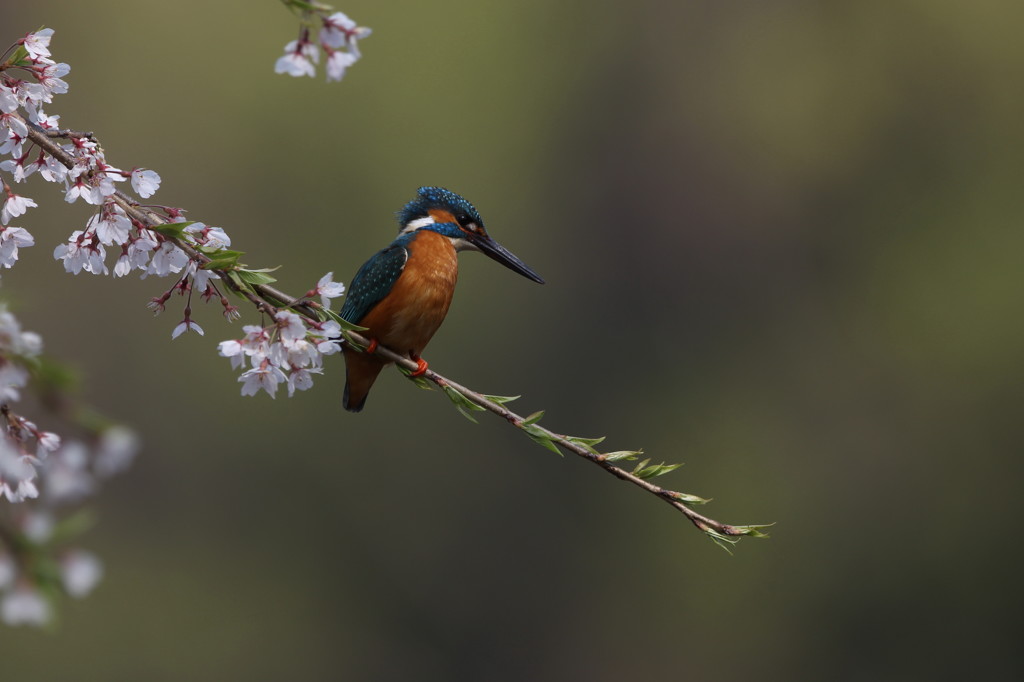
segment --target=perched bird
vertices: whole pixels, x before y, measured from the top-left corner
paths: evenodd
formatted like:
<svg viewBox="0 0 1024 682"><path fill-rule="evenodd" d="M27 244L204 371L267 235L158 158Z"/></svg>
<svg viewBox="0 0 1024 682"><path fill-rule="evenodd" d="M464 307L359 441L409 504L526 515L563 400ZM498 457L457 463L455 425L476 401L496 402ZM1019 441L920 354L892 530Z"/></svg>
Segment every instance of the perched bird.
<svg viewBox="0 0 1024 682"><path fill-rule="evenodd" d="M428 365L419 356L445 318L453 296L458 271L457 252L465 250L479 251L516 272L538 283L544 280L514 255L487 235L480 214L469 201L449 190L437 187L420 187L415 198L398 213L400 229L398 237L387 247L373 256L360 268L351 282L340 317L368 329L364 334L372 341L365 353L346 346L344 353L346 364L345 409L354 412L362 411L369 391L380 372L388 363L373 354L378 343L417 362L418 367L413 376L423 375Z"/></svg>

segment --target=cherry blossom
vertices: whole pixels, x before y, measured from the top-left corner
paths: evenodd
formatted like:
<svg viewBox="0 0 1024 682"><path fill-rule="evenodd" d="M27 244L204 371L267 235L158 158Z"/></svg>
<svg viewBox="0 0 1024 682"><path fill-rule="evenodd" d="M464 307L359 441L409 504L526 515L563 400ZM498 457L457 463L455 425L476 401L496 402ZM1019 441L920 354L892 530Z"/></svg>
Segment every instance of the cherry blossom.
<svg viewBox="0 0 1024 682"><path fill-rule="evenodd" d="M37 497L39 493L35 481L37 474L34 464L39 460L19 452L6 436L0 438L0 497L4 497L10 502L18 502Z"/></svg>
<svg viewBox="0 0 1024 682"><path fill-rule="evenodd" d="M338 48L344 46L348 41L348 36L355 32L358 28L356 22L351 19L345 14L341 12L337 12L327 17L323 18L323 29L320 35L321 42L331 47Z"/></svg>
<svg viewBox="0 0 1024 682"><path fill-rule="evenodd" d="M18 259L20 247L26 247L34 245L34 238L29 232L20 227L10 227L0 226L0 266L7 268L11 268Z"/></svg>
<svg viewBox="0 0 1024 682"><path fill-rule="evenodd" d="M98 478L107 478L121 472L128 468L138 453L140 446L139 438L132 430L122 426L112 426L103 431L96 446L93 469Z"/></svg>
<svg viewBox="0 0 1024 682"><path fill-rule="evenodd" d="M341 328L338 322L331 320L320 324L319 328L315 327L310 330L309 338L316 344L317 351L322 355L331 355L340 352L340 347L338 340L341 336Z"/></svg>
<svg viewBox="0 0 1024 682"><path fill-rule="evenodd" d="M48 64L36 70L39 85L43 88L43 95L39 98L35 98L35 104L40 101L48 103L52 102L53 95L58 94L63 94L68 92L68 84L61 77L70 72L70 66L64 63L59 63L55 64Z"/></svg>
<svg viewBox="0 0 1024 682"><path fill-rule="evenodd" d="M12 129L8 129L6 133L6 139L0 140L0 155L11 155L19 158L22 154L22 148L23 142L26 136L19 135Z"/></svg>
<svg viewBox="0 0 1024 682"><path fill-rule="evenodd" d="M54 258L63 261L66 271L75 274L84 271L94 274L106 274L107 270L104 260L105 256L105 249L99 242L94 231L74 231L66 243L58 245L54 251Z"/></svg>
<svg viewBox="0 0 1024 682"><path fill-rule="evenodd" d="M307 390L313 386L312 374L322 374L322 369L318 368L299 368L293 370L288 376L287 382L289 397L293 396L296 390Z"/></svg>
<svg viewBox="0 0 1024 682"><path fill-rule="evenodd" d="M130 237L126 250L124 254L130 267L147 272L151 256L160 246L155 237L150 231L141 231L137 236Z"/></svg>
<svg viewBox="0 0 1024 682"><path fill-rule="evenodd" d="M184 313L184 318L181 323L178 324L172 332L172 339L176 338L186 331L193 331L201 336L205 335L203 329L191 319L191 307L186 305Z"/></svg>
<svg viewBox="0 0 1024 682"><path fill-rule="evenodd" d="M103 573L102 564L96 556L83 550L73 550L64 556L60 563L61 578L65 589L71 597L81 598L89 594L101 580Z"/></svg>
<svg viewBox="0 0 1024 682"><path fill-rule="evenodd" d="M41 626L46 624L51 619L51 608L49 603L42 594L28 583L24 583L4 595L0 603L0 617L7 625L30 625Z"/></svg>
<svg viewBox="0 0 1024 682"><path fill-rule="evenodd" d="M134 190L141 198L150 198L159 188L161 181L161 176L154 171L147 169L136 168L131 173L131 183Z"/></svg>
<svg viewBox="0 0 1024 682"><path fill-rule="evenodd" d="M322 305L326 308L330 308L331 303L331 299L337 298L343 295L345 290L344 284L333 281L333 272L327 272L318 282L316 287L305 295L308 299L316 296L320 296Z"/></svg>
<svg viewBox="0 0 1024 682"><path fill-rule="evenodd" d="M244 366L246 357L258 357L261 362L269 353L270 337L269 331L258 325L246 325L242 328L245 335L242 339L223 341L218 345L219 355L230 358L233 370Z"/></svg>
<svg viewBox="0 0 1024 682"><path fill-rule="evenodd" d="M179 273L189 262L189 258L181 249L169 241L164 241L153 253L146 273L161 276L166 276L171 273Z"/></svg>
<svg viewBox="0 0 1024 682"><path fill-rule="evenodd" d="M61 439L58 434L51 432L37 432L37 436L39 448L36 455L41 459L45 456L42 451L52 452L58 449L61 445Z"/></svg>
<svg viewBox="0 0 1024 682"><path fill-rule="evenodd" d="M371 29L359 26L343 12L332 12L328 6L303 5L293 7L301 10L303 22L298 39L290 42L285 46L285 54L276 61L275 73L285 73L297 77L315 75L315 66L319 61L321 47L327 54L326 71L327 81L340 81L348 68L361 58L358 41L370 35ZM310 35L317 26L319 30L316 42Z"/></svg>
<svg viewBox="0 0 1024 682"><path fill-rule="evenodd" d="M33 104L26 104L25 108L28 120L45 129L57 129L60 115L48 115L39 107Z"/></svg>
<svg viewBox="0 0 1024 682"><path fill-rule="evenodd" d="M4 187L7 189L8 197L0 211L0 222L8 223L12 217L18 217L22 215L31 207L37 207L38 205L34 200L15 194L10 191L9 187Z"/></svg>
<svg viewBox="0 0 1024 682"><path fill-rule="evenodd" d="M79 198L84 198L91 203L99 203L96 201L91 201L86 197L91 195L93 188L87 182L85 177L80 175L73 180L69 185L65 195L65 202L72 203Z"/></svg>
<svg viewBox="0 0 1024 682"><path fill-rule="evenodd" d="M47 101L50 96L49 92L39 83L21 82L17 84L17 93L20 101L27 106L30 105L37 105Z"/></svg>
<svg viewBox="0 0 1024 682"><path fill-rule="evenodd" d="M324 27L319 36L322 44L327 47L336 49L347 48L352 54L354 61L360 58L361 54L358 49L358 40L368 37L372 32L370 28L357 26L355 22L341 12L337 12L323 19Z"/></svg>
<svg viewBox="0 0 1024 682"><path fill-rule="evenodd" d="M274 317L277 322L277 329L283 344L288 345L305 338L306 332L306 328L302 318L297 314L287 311L278 311Z"/></svg>
<svg viewBox="0 0 1024 682"><path fill-rule="evenodd" d="M243 383L241 391L242 395L254 395L264 389L273 399L279 384L288 380L285 374L277 367L265 359L256 366L242 374L238 380Z"/></svg>
<svg viewBox="0 0 1024 682"><path fill-rule="evenodd" d="M28 34L18 42L23 45L26 51L32 59L48 58L52 55L49 50L49 46L54 30L49 28L45 28L35 32Z"/></svg>
<svg viewBox="0 0 1024 682"><path fill-rule="evenodd" d="M328 82L342 80L348 67L355 63L358 59L356 55L352 53L336 50L330 50L326 65L326 77Z"/></svg>
<svg viewBox="0 0 1024 682"><path fill-rule="evenodd" d="M47 460L45 466L41 468L42 474L42 483L49 503L65 503L78 501L94 492L95 488L95 481L89 469L90 461L90 453L84 444L72 440Z"/></svg>
<svg viewBox="0 0 1024 682"><path fill-rule="evenodd" d="M195 244L215 249L220 248L228 248L231 244L231 240L224 230L219 227L210 227L201 222L196 222L185 227L184 231L192 240Z"/></svg>
<svg viewBox="0 0 1024 682"><path fill-rule="evenodd" d="M17 157L0 162L0 169L11 173L16 182L22 182L27 177L24 163L26 159L26 155L22 155Z"/></svg>
<svg viewBox="0 0 1024 682"><path fill-rule="evenodd" d="M28 136L28 128L24 121L19 116L15 116L12 112L0 113L0 123L7 128L11 139L17 141L18 145ZM20 155L20 148L16 153ZM10 153L8 150L2 153ZM11 151L15 150L12 146Z"/></svg>
<svg viewBox="0 0 1024 682"><path fill-rule="evenodd" d="M276 61L275 68L275 73L285 73L295 77L315 75L314 63L319 61L319 53L315 45L309 42L297 41L291 41L285 47L285 54Z"/></svg>
<svg viewBox="0 0 1024 682"><path fill-rule="evenodd" d="M103 206L101 212L91 218L87 224L88 230L94 230L101 243L108 246L125 244L128 240L131 223L120 207L111 202L105 202Z"/></svg>
<svg viewBox="0 0 1024 682"><path fill-rule="evenodd" d="M40 167L39 171L41 176L49 182L60 183L64 182L68 174L68 169L62 164L51 156L46 156L45 163L45 167Z"/></svg>
<svg viewBox="0 0 1024 682"><path fill-rule="evenodd" d="M0 112L9 114L14 112L19 108L20 103L14 90L6 85L0 84Z"/></svg>

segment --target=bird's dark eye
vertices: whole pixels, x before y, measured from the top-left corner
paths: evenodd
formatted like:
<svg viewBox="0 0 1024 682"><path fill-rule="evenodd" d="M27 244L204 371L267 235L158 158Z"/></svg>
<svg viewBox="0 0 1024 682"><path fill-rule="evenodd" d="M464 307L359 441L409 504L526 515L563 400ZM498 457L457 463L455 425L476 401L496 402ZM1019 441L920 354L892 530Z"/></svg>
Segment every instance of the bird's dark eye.
<svg viewBox="0 0 1024 682"><path fill-rule="evenodd" d="M460 213L455 216L458 223L463 226L468 226L471 221L468 215L464 213Z"/></svg>

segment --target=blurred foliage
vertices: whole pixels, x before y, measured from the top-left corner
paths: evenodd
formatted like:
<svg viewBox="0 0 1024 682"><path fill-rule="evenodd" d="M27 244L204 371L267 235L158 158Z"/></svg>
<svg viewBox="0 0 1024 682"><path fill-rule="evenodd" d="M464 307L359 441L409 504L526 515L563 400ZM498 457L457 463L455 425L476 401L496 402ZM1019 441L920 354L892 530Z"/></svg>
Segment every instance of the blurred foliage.
<svg viewBox="0 0 1024 682"><path fill-rule="evenodd" d="M1021 315L1020 175L1024 5L935 1L832 3L809 2L355 2L339 7L375 32L341 85L273 75L273 64L296 24L277 2L82 3L41 0L0 9L6 41L44 24L55 28L54 54L72 66L61 123L97 132L116 165L153 167L165 178L160 197L190 209L189 217L225 227L253 266L277 266L281 288L302 293L329 269L343 280L394 235L393 215L420 184L448 185L477 204L492 234L548 279L540 289L469 253L450 317L426 353L433 367L478 390L524 396L517 404L572 433L606 433L610 449L641 446L656 461L686 461L665 483L715 498L707 513L731 522L776 520L771 541L743 544L733 558L713 548L681 518L581 462L546 456L500 423L467 424L440 395L415 391L394 371L381 379L365 414L342 412L340 359L314 389L291 400L243 399L215 344L241 332L198 310L207 337L168 338L177 318L149 316L144 306L160 283L64 276L49 250L88 217L39 183L25 191L42 205L29 214L38 243L3 280L27 326L43 333L49 352L79 365L92 402L140 429L147 447L132 472L107 488L89 545L105 558L106 580L91 598L71 606L57 635L5 630L0 645L5 672L26 679L231 679L606 680L663 677L728 680L1017 679L1023 666L1015 634L1019 550L1004 529L1020 517L1024 319Z"/></svg>

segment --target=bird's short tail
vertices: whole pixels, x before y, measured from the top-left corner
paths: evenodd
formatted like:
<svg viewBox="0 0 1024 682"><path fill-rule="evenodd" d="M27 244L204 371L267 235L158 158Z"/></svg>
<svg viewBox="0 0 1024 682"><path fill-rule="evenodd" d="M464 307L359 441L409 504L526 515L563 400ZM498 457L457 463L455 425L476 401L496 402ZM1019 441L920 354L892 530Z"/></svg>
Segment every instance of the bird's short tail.
<svg viewBox="0 0 1024 682"><path fill-rule="evenodd" d="M364 407L368 394L381 370L386 366L374 356L362 352L346 350L344 354L346 362L346 382L343 399L343 407L350 412L360 412Z"/></svg>

